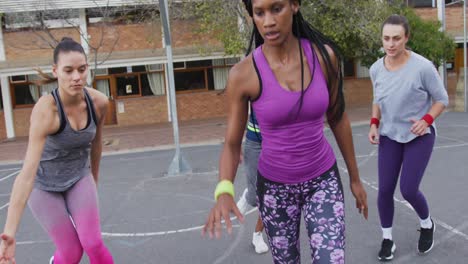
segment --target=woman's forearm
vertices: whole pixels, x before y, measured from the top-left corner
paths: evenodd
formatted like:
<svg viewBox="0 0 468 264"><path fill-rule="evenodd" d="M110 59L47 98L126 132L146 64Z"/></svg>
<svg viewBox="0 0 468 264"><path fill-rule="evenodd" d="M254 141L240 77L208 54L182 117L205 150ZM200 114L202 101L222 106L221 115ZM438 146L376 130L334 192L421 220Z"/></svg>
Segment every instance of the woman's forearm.
<svg viewBox="0 0 468 264"><path fill-rule="evenodd" d="M96 143L97 144L93 144L91 150L91 170L95 183L97 184L99 176L99 170L102 153L102 144Z"/></svg>
<svg viewBox="0 0 468 264"><path fill-rule="evenodd" d="M349 120L345 111L341 120L333 125L331 128L343 157L345 161L347 167L351 182L360 181L357 165L354 149L354 146L352 136L352 132Z"/></svg>
<svg viewBox="0 0 468 264"><path fill-rule="evenodd" d="M4 229L4 233L10 236L14 237L16 233L25 207L30 194L33 188L34 184L34 179L30 180L24 178L21 172L17 177L14 183L11 195L8 210L7 217Z"/></svg>
<svg viewBox="0 0 468 264"><path fill-rule="evenodd" d="M445 107L445 105L443 103L439 102L435 102L430 109L428 113L429 114L435 119L440 116L440 114L444 111Z"/></svg>

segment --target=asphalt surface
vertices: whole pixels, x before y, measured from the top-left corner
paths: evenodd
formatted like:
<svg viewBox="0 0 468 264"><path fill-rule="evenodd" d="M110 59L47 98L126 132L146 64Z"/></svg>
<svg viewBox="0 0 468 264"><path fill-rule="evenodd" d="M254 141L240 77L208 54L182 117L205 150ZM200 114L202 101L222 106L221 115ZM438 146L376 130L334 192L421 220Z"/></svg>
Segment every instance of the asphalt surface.
<svg viewBox="0 0 468 264"><path fill-rule="evenodd" d="M102 162L100 182L98 187L103 237L117 263L272 263L270 252L258 256L250 243L258 212L252 210L246 217L246 224L240 225L236 220L233 235L224 234L220 240L212 240L201 237L201 228L214 201L212 195L217 179L218 160L221 145L207 145L181 149L193 170L191 174L176 176L167 176L167 169L174 154L173 150L153 151L104 156ZM468 263L468 158L468 115L463 113L446 113L438 121L438 135L433 155L423 180L421 188L428 201L432 215L437 224L435 248L428 254L420 257L416 251L419 222L416 214L402 198L398 189L395 195L395 215L393 236L397 247L395 258L391 263L444 263L457 264ZM369 220L365 222L354 207L354 200L349 189L349 183L344 164L330 131L325 132L335 150L345 190L346 206L346 263L379 263L376 256L381 242L381 234L376 204L377 194L377 147L370 145L367 140L368 125L353 127L354 142L361 176L368 194L369 210ZM17 262L23 264L47 263L55 247L27 209L24 214L17 236ZM21 164L0 165L0 227L4 225L11 188ZM301 226L302 263L310 263L310 252L304 226ZM245 177L241 166L235 184L238 197L246 186ZM89 263L85 256L81 263Z"/></svg>

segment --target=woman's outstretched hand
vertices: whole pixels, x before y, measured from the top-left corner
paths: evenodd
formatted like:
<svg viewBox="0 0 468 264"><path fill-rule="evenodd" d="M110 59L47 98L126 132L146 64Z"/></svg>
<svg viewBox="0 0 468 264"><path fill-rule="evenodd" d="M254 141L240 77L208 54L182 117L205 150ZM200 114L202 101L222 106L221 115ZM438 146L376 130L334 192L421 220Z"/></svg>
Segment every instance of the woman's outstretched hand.
<svg viewBox="0 0 468 264"><path fill-rule="evenodd" d="M351 183L351 189L352 193L356 200L356 207L366 220L368 219L368 212L367 195L365 190L360 180L359 182L357 182Z"/></svg>
<svg viewBox="0 0 468 264"><path fill-rule="evenodd" d="M238 218L241 223L244 223L244 218L235 204L234 199L230 194L225 193L220 195L215 205L210 212L207 220L202 231L203 237L207 232L210 238L221 238L222 222L224 218L226 227L228 234L232 234L232 223L230 217L231 211Z"/></svg>
<svg viewBox="0 0 468 264"><path fill-rule="evenodd" d="M15 251L16 243L15 238L5 234L1 234L0 237L0 264L16 264L15 257Z"/></svg>

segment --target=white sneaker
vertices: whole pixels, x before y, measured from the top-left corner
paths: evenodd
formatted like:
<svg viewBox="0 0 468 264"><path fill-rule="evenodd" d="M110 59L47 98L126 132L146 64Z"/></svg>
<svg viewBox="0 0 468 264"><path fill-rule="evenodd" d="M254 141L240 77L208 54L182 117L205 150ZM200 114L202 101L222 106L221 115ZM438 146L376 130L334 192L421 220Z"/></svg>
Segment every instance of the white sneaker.
<svg viewBox="0 0 468 264"><path fill-rule="evenodd" d="M54 260L54 256L52 256L49 261L49 264L53 264Z"/></svg>
<svg viewBox="0 0 468 264"><path fill-rule="evenodd" d="M262 254L268 252L268 250L269 250L267 245L264 241L263 239L262 232L254 232L253 234L252 243L254 247L257 254Z"/></svg>
<svg viewBox="0 0 468 264"><path fill-rule="evenodd" d="M246 194L247 196L248 189L246 188L240 198L236 205L237 205L238 208L242 215L246 215L245 214L251 207L248 203L246 199Z"/></svg>

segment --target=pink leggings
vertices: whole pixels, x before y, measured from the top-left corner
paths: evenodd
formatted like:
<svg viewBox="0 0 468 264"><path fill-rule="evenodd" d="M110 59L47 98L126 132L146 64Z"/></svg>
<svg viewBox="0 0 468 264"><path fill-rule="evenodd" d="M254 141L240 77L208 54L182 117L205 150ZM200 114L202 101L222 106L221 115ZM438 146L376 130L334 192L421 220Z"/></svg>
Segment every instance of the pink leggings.
<svg viewBox="0 0 468 264"><path fill-rule="evenodd" d="M91 264L113 264L113 258L103 242L101 235L99 213L97 202L97 195L96 188L92 175L81 178L74 186L64 192L52 192L44 191L34 188L30 196L28 204L34 216L45 230L53 241L56 247L54 255L54 264L76 264L80 262L84 251L88 256ZM73 220L71 222L70 215Z"/></svg>

